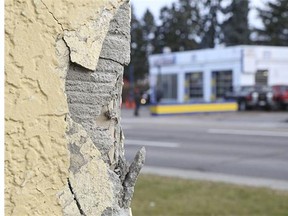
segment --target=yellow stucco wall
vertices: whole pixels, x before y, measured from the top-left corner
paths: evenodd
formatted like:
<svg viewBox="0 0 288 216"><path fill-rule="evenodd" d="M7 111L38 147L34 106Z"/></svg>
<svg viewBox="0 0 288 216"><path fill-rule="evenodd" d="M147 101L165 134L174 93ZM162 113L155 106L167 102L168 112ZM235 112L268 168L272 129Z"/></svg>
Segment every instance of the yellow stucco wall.
<svg viewBox="0 0 288 216"><path fill-rule="evenodd" d="M5 210L7 215L61 215L61 210L54 192L66 184L67 168L68 164L65 135L66 124L63 118L67 112L66 98L63 91L60 87L63 81L55 70L58 64L55 49L55 42L58 34L62 31L60 27L48 11L39 7L38 11L31 1L6 1L5 10L5 34L5 106Z"/></svg>
<svg viewBox="0 0 288 216"><path fill-rule="evenodd" d="M66 97L64 90L65 75L67 71L69 56L71 60L89 69L95 68L104 38L108 29L108 24L112 16L106 14L106 19L99 19L104 14L118 7L121 1L117 0L61 0L47 0L43 1L37 0L5 0L5 7L5 211L6 215L62 215L62 209L56 195L67 183L69 158L65 133L67 125L65 117L68 111ZM91 32L90 24L102 26L97 32ZM68 51L67 45L71 50L71 54ZM66 38L65 44L62 38Z"/></svg>

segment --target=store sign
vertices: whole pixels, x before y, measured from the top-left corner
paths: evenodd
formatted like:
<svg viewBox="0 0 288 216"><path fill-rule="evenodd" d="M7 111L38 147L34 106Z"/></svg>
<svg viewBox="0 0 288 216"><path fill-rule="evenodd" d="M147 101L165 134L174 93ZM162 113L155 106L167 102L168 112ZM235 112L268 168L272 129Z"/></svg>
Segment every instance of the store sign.
<svg viewBox="0 0 288 216"><path fill-rule="evenodd" d="M172 65L176 63L176 56L174 55L170 55L168 56L163 56L156 58L153 62L153 66L157 67L162 66Z"/></svg>

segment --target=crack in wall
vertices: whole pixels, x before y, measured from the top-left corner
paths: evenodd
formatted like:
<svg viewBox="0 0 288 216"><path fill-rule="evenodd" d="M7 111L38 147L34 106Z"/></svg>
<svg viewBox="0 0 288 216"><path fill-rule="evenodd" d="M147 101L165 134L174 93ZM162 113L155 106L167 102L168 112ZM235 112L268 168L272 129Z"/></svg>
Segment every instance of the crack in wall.
<svg viewBox="0 0 288 216"><path fill-rule="evenodd" d="M63 26L55 16L49 9L47 5L42 1L44 0L40 0L43 5L44 5L48 12L49 13L50 13L53 18L58 24L61 28L63 32L64 35L65 31L69 31L66 29L65 30ZM71 49L64 37L65 36L61 36L60 40L62 40L67 48L69 52L69 64L73 63L79 66L84 67L76 62L72 62L71 59Z"/></svg>
<svg viewBox="0 0 288 216"><path fill-rule="evenodd" d="M60 60L57 51L57 36L62 33L62 28L49 11L43 1L30 1L5 1L5 17L7 21L5 25L5 46L7 50L5 61L5 80L14 84L13 88L8 86L5 96L5 147L5 189L5 212L9 215L61 215L62 209L55 194L66 185L66 179L68 175L68 154L65 137L66 127L64 115L68 112L66 98L63 90L64 82L61 76L65 73ZM10 116L16 119L16 123L10 120Z"/></svg>
<svg viewBox="0 0 288 216"><path fill-rule="evenodd" d="M111 58L102 57L98 58L101 59L111 61L119 64L124 67L125 66L127 65L123 63L122 63Z"/></svg>
<svg viewBox="0 0 288 216"><path fill-rule="evenodd" d="M81 215L86 216L86 215L82 209L80 204L74 191L73 190L71 183L68 177L67 179L68 186L70 190L71 194L72 192L72 196L73 196L78 209Z"/></svg>
<svg viewBox="0 0 288 216"><path fill-rule="evenodd" d="M58 23L63 31L65 30L62 25L57 19L54 15L49 9L47 5L42 1L44 0L40 0L47 10L52 16L54 20Z"/></svg>

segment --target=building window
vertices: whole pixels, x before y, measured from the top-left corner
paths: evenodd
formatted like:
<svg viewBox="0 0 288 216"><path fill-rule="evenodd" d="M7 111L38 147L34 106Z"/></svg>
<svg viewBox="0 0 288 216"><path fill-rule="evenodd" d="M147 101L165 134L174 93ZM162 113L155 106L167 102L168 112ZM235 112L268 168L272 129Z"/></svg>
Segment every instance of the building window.
<svg viewBox="0 0 288 216"><path fill-rule="evenodd" d="M256 85L265 86L268 84L268 70L258 70L255 75L255 83Z"/></svg>
<svg viewBox="0 0 288 216"><path fill-rule="evenodd" d="M162 98L165 102L165 99L171 100L169 99L176 100L177 100L177 74L159 74L157 78L157 85L159 88L163 97Z"/></svg>
<svg viewBox="0 0 288 216"><path fill-rule="evenodd" d="M232 71L215 71L213 72L212 73L212 95L213 99L217 99L224 98L225 94L225 93L233 91L232 78Z"/></svg>
<svg viewBox="0 0 288 216"><path fill-rule="evenodd" d="M193 100L202 100L203 98L203 73L201 72L196 72L192 73L189 73L185 74L185 99L186 101Z"/></svg>

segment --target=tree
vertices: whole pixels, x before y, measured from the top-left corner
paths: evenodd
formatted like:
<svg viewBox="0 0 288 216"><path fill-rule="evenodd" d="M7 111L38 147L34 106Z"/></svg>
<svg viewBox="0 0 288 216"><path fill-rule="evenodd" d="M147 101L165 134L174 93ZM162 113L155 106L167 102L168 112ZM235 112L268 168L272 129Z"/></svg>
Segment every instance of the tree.
<svg viewBox="0 0 288 216"><path fill-rule="evenodd" d="M160 14L160 18L162 25L158 27L155 36L155 40L158 41L158 45L155 50L157 52L161 52L164 47L169 47L173 51L190 50L199 48L199 43L200 39L199 34L200 24L199 26L200 15L198 6L197 1L187 0L178 0L178 3L173 3L170 8L166 6L161 9Z"/></svg>
<svg viewBox="0 0 288 216"><path fill-rule="evenodd" d="M220 4L221 0L207 0L203 2L203 6L205 10L205 15L203 16L202 23L202 29L203 33L201 44L201 48L214 48L215 46L216 41L219 36L219 24L217 19L217 15L220 10Z"/></svg>
<svg viewBox="0 0 288 216"><path fill-rule="evenodd" d="M267 3L265 8L264 9L258 8L259 16L261 19L263 24L263 28L259 28L254 31L257 33L258 39L258 43L267 45L286 46L288 45L288 1L286 0L276 0L278 1L269 2Z"/></svg>
<svg viewBox="0 0 288 216"><path fill-rule="evenodd" d="M229 17L221 24L222 37L221 35L221 41L225 43L226 46L245 44L249 44L250 42L250 31L248 23L249 1L250 0L232 0L231 4L226 7L227 8L222 8L222 11L224 15Z"/></svg>
<svg viewBox="0 0 288 216"><path fill-rule="evenodd" d="M153 43L153 40L155 36L156 26L153 14L147 9L145 13L144 14L142 21L143 37L143 41L144 41L143 45L145 46L145 56L146 54L144 61L145 61L143 65L144 66L144 70L146 70L145 74L148 74L149 67L148 60L148 55L152 53L154 49L157 44Z"/></svg>
<svg viewBox="0 0 288 216"><path fill-rule="evenodd" d="M148 8L145 12L142 20L144 40L150 42L153 37L154 39L154 34L156 30L156 26L153 14L151 13L149 9Z"/></svg>

